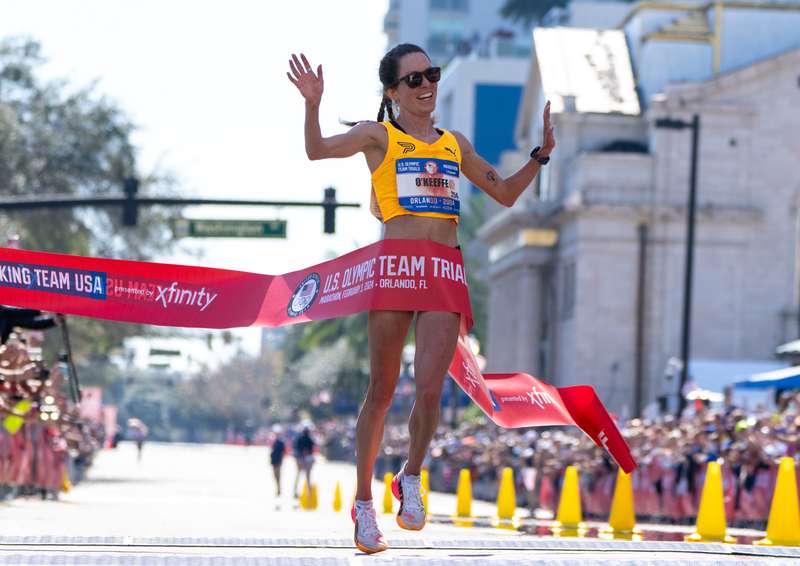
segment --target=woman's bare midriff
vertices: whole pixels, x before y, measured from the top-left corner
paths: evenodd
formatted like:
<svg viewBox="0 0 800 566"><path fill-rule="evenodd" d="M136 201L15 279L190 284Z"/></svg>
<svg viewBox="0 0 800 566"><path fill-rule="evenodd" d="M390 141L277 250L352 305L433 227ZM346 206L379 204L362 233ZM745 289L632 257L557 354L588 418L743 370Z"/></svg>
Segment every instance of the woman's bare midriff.
<svg viewBox="0 0 800 566"><path fill-rule="evenodd" d="M395 216L385 223L384 239L410 239L429 240L449 246L454 247L458 245L457 236L457 223L451 219L409 215Z"/></svg>

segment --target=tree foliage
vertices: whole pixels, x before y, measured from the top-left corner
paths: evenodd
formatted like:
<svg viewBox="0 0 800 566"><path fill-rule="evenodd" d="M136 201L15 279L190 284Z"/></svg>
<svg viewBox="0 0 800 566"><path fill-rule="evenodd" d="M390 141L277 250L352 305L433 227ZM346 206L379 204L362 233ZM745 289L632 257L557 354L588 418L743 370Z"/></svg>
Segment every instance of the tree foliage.
<svg viewBox="0 0 800 566"><path fill-rule="evenodd" d="M142 192L174 193L175 182L168 176L138 170L135 148L130 138L136 128L115 103L95 92L95 85L75 88L63 80L45 81L39 77L44 61L39 43L28 39L13 38L0 41L0 199L24 198L52 194L88 197L121 193L122 178L137 175L142 181ZM168 220L176 211L141 210L139 226L132 228L122 227L120 209L68 209L63 208L0 213L0 244L10 232L20 235L23 247L36 250L131 259L147 259L170 248L173 239ZM81 354L106 353L126 336L142 333L142 328L135 325L122 325L93 320L73 320L71 326L75 335L74 346Z"/></svg>
<svg viewBox="0 0 800 566"><path fill-rule="evenodd" d="M477 240L477 232L486 220L485 203L485 195L472 195L469 208L462 213L459 225L459 241L463 242L462 253L467 274L474 324L471 334L473 334L483 343L488 322L487 310L488 288L485 274L488 264L485 247Z"/></svg>
<svg viewBox="0 0 800 566"><path fill-rule="evenodd" d="M369 380L369 357L367 333L367 312L351 316L296 325L288 329L285 347L288 367L287 374L293 383L301 383L310 366L315 367L317 372L324 373L316 380L331 391L336 401L335 406L350 408L359 404L366 390ZM313 366L313 360L330 350L338 352L335 363L318 366Z"/></svg>
<svg viewBox="0 0 800 566"><path fill-rule="evenodd" d="M176 404L171 413L172 427L185 429L185 438L192 440L208 439L210 434L216 433L217 440L225 430L230 429L241 432L252 431L279 416L280 408L275 401L275 388L280 378L282 367L280 356L249 356L241 353L227 363L222 365L216 370L175 384Z"/></svg>
<svg viewBox="0 0 800 566"><path fill-rule="evenodd" d="M96 94L93 84L70 92L70 85L63 81L45 82L37 78L37 72L44 62L39 44L29 40L12 39L0 42L0 193L4 198L48 194L95 196L121 193L121 180L130 175L142 177L144 191L173 192L173 181L165 176L149 175L137 170L136 151L130 139L135 127L114 102ZM6 215L4 223L16 225L22 236L23 245L28 248L70 253L90 253L107 256L143 259L168 248L173 238L164 221L164 212L143 210L141 220L135 229L124 229L121 224L121 212L114 209L57 209Z"/></svg>

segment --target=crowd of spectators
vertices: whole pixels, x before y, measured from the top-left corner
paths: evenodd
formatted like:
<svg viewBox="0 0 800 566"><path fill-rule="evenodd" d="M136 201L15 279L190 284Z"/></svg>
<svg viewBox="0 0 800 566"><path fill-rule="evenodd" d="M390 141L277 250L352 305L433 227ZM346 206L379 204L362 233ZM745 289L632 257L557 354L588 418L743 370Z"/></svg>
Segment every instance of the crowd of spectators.
<svg viewBox="0 0 800 566"><path fill-rule="evenodd" d="M690 523L695 520L707 462L721 459L728 524L764 528L769 511L779 458L786 456L797 458L800 445L800 394L786 393L781 398L776 410L745 411L734 406L712 407L700 403L692 405L681 419L667 416L651 420L632 419L620 427L639 466L632 476L637 517L641 520L661 521L675 524ZM535 516L544 517L551 515L557 507L561 481L568 464L579 468L583 511L589 517L608 518L617 470L607 454L580 431L574 428L502 429L486 420L453 428L442 425L434 438L427 462L431 490L454 492L462 467L471 471L473 497L492 501L496 498L500 472L506 466L513 468L517 489L518 503ZM354 452L354 420L342 420L320 424L319 429L329 458L350 459ZM377 476L401 468L408 446L408 432L405 426L387 424L382 449L375 471Z"/></svg>
<svg viewBox="0 0 800 566"><path fill-rule="evenodd" d="M104 444L103 426L88 421L81 417L79 407L68 395L66 364L58 363L50 367L42 359L42 345L44 337L40 330L63 323L63 318L42 316L38 313L25 310L3 307L0 311L0 499L34 495L44 498L57 498L59 494L81 479L95 452Z"/></svg>

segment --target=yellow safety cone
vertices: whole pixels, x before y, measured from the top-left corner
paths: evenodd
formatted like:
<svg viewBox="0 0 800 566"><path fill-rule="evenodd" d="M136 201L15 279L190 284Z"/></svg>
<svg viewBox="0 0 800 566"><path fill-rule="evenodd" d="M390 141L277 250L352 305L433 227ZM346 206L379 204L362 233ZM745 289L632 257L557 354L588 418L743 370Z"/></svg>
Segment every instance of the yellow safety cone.
<svg viewBox="0 0 800 566"><path fill-rule="evenodd" d="M600 530L599 537L609 539L642 540L641 530L635 526L635 507L631 480L631 476L619 468L611 508L608 526Z"/></svg>
<svg viewBox="0 0 800 566"><path fill-rule="evenodd" d="M735 543L736 539L726 533L726 522L720 464L718 460L708 463L704 485L702 491L695 532L684 537L687 542L714 542Z"/></svg>
<svg viewBox="0 0 800 566"><path fill-rule="evenodd" d="M318 499L317 484L313 483L312 485L310 502L309 509L312 510L316 510L318 506Z"/></svg>
<svg viewBox="0 0 800 566"><path fill-rule="evenodd" d="M70 492L73 486L70 480L67 470L65 469L62 476L61 491L66 493Z"/></svg>
<svg viewBox="0 0 800 566"><path fill-rule="evenodd" d="M456 514L453 521L456 526L472 526L474 522L471 511L472 494L471 485L471 477L470 470L465 468L460 470L459 478L457 486L457 499Z"/></svg>
<svg viewBox="0 0 800 566"><path fill-rule="evenodd" d="M583 521L579 487L579 477L577 468L574 466L568 466L565 471L559 502L556 519L552 529L554 536L573 537L580 537L585 535L588 529Z"/></svg>
<svg viewBox="0 0 800 566"><path fill-rule="evenodd" d="M385 486L383 502L383 514L392 514L393 510L393 498L391 490L391 486L393 475L391 472L386 472L384 475L384 484Z"/></svg>
<svg viewBox="0 0 800 566"><path fill-rule="evenodd" d="M497 520L493 522L493 525L499 528L515 529L515 525L516 503L516 495L512 468L506 466L502 471L497 500Z"/></svg>
<svg viewBox="0 0 800 566"><path fill-rule="evenodd" d="M333 501L333 512L340 512L342 508L342 502L341 489L339 480L337 480L335 485L335 489Z"/></svg>
<svg viewBox="0 0 800 566"><path fill-rule="evenodd" d="M766 533L766 537L756 541L752 544L763 546L800 546L800 510L798 506L798 495L794 460L790 457L783 457L780 461L776 484L771 504Z"/></svg>
<svg viewBox="0 0 800 566"><path fill-rule="evenodd" d="M469 469L461 469L457 486L457 502L456 517L467 518L472 517L471 510L472 493L471 488L471 475Z"/></svg>
<svg viewBox="0 0 800 566"><path fill-rule="evenodd" d="M423 506L427 514L429 511L428 503L429 483L429 472L427 468L421 468L421 487L422 491L421 496Z"/></svg>
<svg viewBox="0 0 800 566"><path fill-rule="evenodd" d="M301 509L306 510L310 510L310 498L309 487L307 481L303 479L303 484L299 500L299 504Z"/></svg>

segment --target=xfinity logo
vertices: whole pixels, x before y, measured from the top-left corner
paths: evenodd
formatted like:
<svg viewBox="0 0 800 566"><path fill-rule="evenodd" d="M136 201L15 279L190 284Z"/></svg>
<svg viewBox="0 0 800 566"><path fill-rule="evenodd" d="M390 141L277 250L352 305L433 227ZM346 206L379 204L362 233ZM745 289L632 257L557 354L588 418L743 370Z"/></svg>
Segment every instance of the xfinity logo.
<svg viewBox="0 0 800 566"><path fill-rule="evenodd" d="M468 393L472 395L477 387L479 386L480 382L473 367L466 361L462 361L462 366L464 370L464 377L466 382L468 386Z"/></svg>
<svg viewBox="0 0 800 566"><path fill-rule="evenodd" d="M554 402L551 396L548 392L542 390L542 391L537 390L534 385L531 390L526 393L532 405L542 408L546 405L553 404Z"/></svg>
<svg viewBox="0 0 800 566"><path fill-rule="evenodd" d="M156 302L161 302L164 308L168 308L168 304L173 304L193 306L198 306L202 312L217 298L218 293L213 294L206 291L203 286L200 291L179 288L177 282L172 282L169 287L164 287L156 285L158 292Z"/></svg>
<svg viewBox="0 0 800 566"><path fill-rule="evenodd" d="M525 391L511 395L499 397L501 402L529 403L534 406L544 409L546 405L552 405L556 403L550 393L545 390L537 390L536 385L532 386L530 391Z"/></svg>

